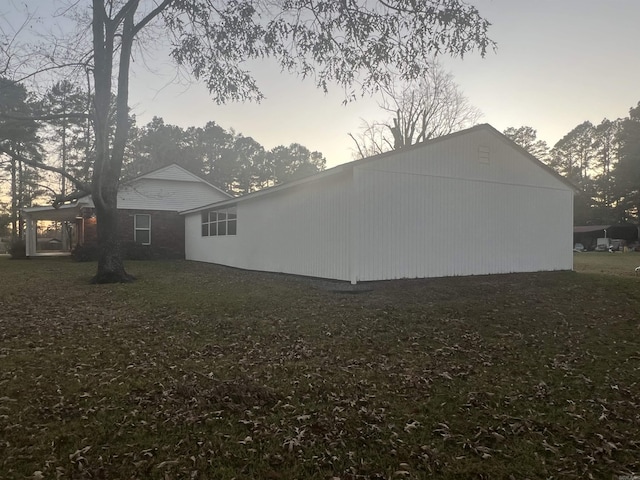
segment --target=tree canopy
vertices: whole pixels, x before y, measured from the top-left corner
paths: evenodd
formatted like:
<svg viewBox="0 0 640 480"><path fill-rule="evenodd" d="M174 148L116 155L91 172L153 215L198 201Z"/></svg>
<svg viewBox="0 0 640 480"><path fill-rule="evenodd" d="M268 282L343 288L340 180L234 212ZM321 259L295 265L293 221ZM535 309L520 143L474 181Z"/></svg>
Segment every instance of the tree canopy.
<svg viewBox="0 0 640 480"><path fill-rule="evenodd" d="M581 122L558 141L552 148L548 148L545 142L536 138L536 130L530 127L509 128L503 133L576 185L580 192L575 201L574 220L575 225L621 223L630 222L637 223L640 219L640 103L635 107L631 108L627 117L614 120L604 119L596 125L589 121Z"/></svg>
<svg viewBox="0 0 640 480"><path fill-rule="evenodd" d="M28 117L34 109L34 104L26 88L0 76L0 140L0 168L6 172L8 177L10 199L9 217L14 239L20 236L22 231L21 208L30 204L31 199L37 196L39 187L38 181L40 172L31 168L23 160L38 165L41 160L41 154L40 141L38 137L38 124L34 121L22 121L21 118Z"/></svg>
<svg viewBox="0 0 640 480"><path fill-rule="evenodd" d="M166 124L162 118L154 117L151 122L141 127L132 126L131 136L123 167L123 178L129 179L158 168L175 163L203 177L213 184L234 195L247 193L270 186L310 175L324 169L327 161L320 152L313 152L301 145L296 143L287 146L281 145L268 150L254 139L225 129L211 121L203 127L189 127L185 129L175 125Z"/></svg>

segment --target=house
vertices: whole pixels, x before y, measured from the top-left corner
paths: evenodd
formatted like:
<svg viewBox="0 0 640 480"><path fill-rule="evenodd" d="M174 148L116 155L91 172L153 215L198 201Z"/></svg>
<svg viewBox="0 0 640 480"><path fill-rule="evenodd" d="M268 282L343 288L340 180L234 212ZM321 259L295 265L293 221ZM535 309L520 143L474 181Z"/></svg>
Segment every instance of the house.
<svg viewBox="0 0 640 480"><path fill-rule="evenodd" d="M572 185L491 126L485 124L399 150L344 164L309 177L242 196L215 202L182 212L185 218L185 257L190 260L221 264L245 269L285 273L357 282L362 281L572 269L573 200L574 190Z"/></svg>
<svg viewBox="0 0 640 480"><path fill-rule="evenodd" d="M230 198L228 194L179 166L173 164L140 176L120 185L118 193L119 229L122 243L135 243L150 246L168 256L184 257L184 218L177 213L207 203L216 202ZM55 207L51 206L36 206L23 209L23 215L26 221L26 256L45 255L49 253L38 247L37 230L38 222L61 222L65 227L62 242L62 250L67 252L76 245L91 245L97 242L96 222L93 203L89 195L72 202Z"/></svg>

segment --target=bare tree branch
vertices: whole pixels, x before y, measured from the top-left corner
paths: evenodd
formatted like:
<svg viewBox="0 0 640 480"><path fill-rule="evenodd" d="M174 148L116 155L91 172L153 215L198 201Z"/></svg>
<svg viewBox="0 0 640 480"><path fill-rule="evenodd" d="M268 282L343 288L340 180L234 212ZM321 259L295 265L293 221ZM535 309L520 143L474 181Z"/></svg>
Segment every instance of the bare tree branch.
<svg viewBox="0 0 640 480"><path fill-rule="evenodd" d="M359 157L361 158L365 158L366 156L358 140L353 134L349 133L348 134L348 135L354 142L355 143L358 150Z"/></svg>
<svg viewBox="0 0 640 480"><path fill-rule="evenodd" d="M86 119L91 117L90 115L85 113L79 113L69 112L71 113L57 114L50 114L34 115L27 117L13 115L5 113L0 113L0 119L6 119L21 122L46 121L63 119L68 118Z"/></svg>
<svg viewBox="0 0 640 480"><path fill-rule="evenodd" d="M416 82L403 82L381 87L382 100L377 105L391 117L384 122L364 122L362 130L356 143L361 155L371 155L408 146L457 131L475 125L482 115L479 110L470 104L453 79L452 75L444 71L435 61L430 71Z"/></svg>
<svg viewBox="0 0 640 480"><path fill-rule="evenodd" d="M65 195L56 195L53 203L53 207L56 208L62 204L71 201L77 200L80 198L85 197L90 194L90 192L77 190Z"/></svg>
<svg viewBox="0 0 640 480"><path fill-rule="evenodd" d="M68 179L75 185L78 190L84 192L84 194L90 193L90 186L81 181L62 169L41 163L30 159L13 151L0 143L0 153L4 153L14 159L34 168L36 168L56 173Z"/></svg>
<svg viewBox="0 0 640 480"><path fill-rule="evenodd" d="M162 0L164 1L160 4L141 20L134 26L133 31L134 36L151 21L156 17L162 13L166 8L176 0Z"/></svg>
<svg viewBox="0 0 640 480"><path fill-rule="evenodd" d="M89 64L87 60L87 62L74 62L58 64L51 65L37 69L24 75L21 77L14 79L15 82L20 83L30 79L39 75L45 73L56 70L61 70L66 69L70 67L78 67L89 68Z"/></svg>

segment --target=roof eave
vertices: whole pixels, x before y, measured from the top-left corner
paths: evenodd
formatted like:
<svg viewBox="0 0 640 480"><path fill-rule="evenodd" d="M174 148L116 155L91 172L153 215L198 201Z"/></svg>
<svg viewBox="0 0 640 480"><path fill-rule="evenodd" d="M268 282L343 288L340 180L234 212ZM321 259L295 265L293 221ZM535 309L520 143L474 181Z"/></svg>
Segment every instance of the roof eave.
<svg viewBox="0 0 640 480"><path fill-rule="evenodd" d="M284 190L320 180L334 175L341 174L352 169L354 162L349 162L315 174L305 177L301 179L285 183L270 187L254 192L237 197L233 197L227 200L216 202L199 207L179 212L180 215L185 215L213 208L224 208L222 207L233 205L265 196L277 193Z"/></svg>
<svg viewBox="0 0 640 480"><path fill-rule="evenodd" d="M147 172L132 179L122 183L121 186L129 185L135 182L144 179L148 179L149 175L155 174L171 167L175 167L183 171L193 178L193 182L199 182L204 184L229 197L233 197L229 193L216 186L212 184L195 174L175 163L168 164L169 165ZM178 180L166 180L169 181L173 181L190 182L186 180Z"/></svg>

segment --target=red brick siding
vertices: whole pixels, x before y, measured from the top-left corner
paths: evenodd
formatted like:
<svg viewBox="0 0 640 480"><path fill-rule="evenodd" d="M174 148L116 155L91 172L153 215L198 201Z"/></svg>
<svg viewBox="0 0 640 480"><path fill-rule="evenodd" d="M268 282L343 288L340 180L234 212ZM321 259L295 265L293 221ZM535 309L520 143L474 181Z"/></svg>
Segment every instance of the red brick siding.
<svg viewBox="0 0 640 480"><path fill-rule="evenodd" d="M85 216L82 221L78 223L84 227L82 236L79 236L79 239L83 245L93 245L97 244L97 229L96 218L89 216Z"/></svg>
<svg viewBox="0 0 640 480"><path fill-rule="evenodd" d="M163 211L131 210L118 210L119 222L118 226L120 234L120 239L122 243L130 243L134 242L134 216L137 214L147 214L151 216L151 246L155 249L165 252L168 256L175 257L184 258L184 218L175 212ZM97 232L95 218L84 218L84 245L95 245L97 242Z"/></svg>
<svg viewBox="0 0 640 480"><path fill-rule="evenodd" d="M148 214L151 218L151 246L157 249L164 250L173 257L177 256L183 258L185 245L184 232L184 218L175 212L163 211L131 210L119 210L119 222L120 238L123 243L134 242L134 216L137 214Z"/></svg>

